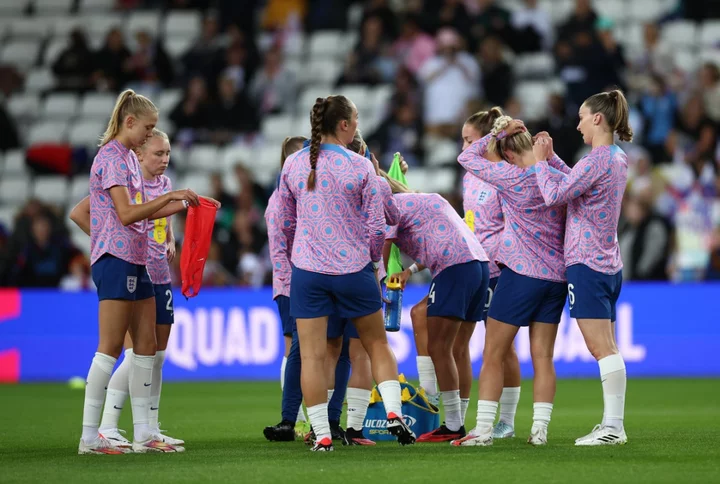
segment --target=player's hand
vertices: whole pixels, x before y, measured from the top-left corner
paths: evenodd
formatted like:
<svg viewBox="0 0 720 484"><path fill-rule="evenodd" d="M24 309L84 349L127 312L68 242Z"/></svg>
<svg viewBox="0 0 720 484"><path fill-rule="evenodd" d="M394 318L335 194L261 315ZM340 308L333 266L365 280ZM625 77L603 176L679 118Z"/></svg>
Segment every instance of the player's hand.
<svg viewBox="0 0 720 484"><path fill-rule="evenodd" d="M504 131L505 131L507 136L510 136L527 131L523 121L518 119L513 119L507 126Z"/></svg>
<svg viewBox="0 0 720 484"><path fill-rule="evenodd" d="M408 280L409 280L412 275L412 273L409 269L405 269L404 271L391 275L388 280L391 281L396 281L400 283L402 289L404 290Z"/></svg>
<svg viewBox="0 0 720 484"><path fill-rule="evenodd" d="M170 192L170 198L173 200L185 200L192 206L199 206L199 197L193 190L189 189L184 189L182 190L177 190Z"/></svg>
<svg viewBox="0 0 720 484"><path fill-rule="evenodd" d="M373 153L371 153L371 159L376 175L379 175L380 173L380 169L379 162Z"/></svg>
<svg viewBox="0 0 720 484"><path fill-rule="evenodd" d="M546 138L539 138L533 146L533 151L536 161L546 161L550 156L552 152L551 147L551 142Z"/></svg>
<svg viewBox="0 0 720 484"><path fill-rule="evenodd" d="M212 198L208 197L201 197L212 203L217 209L221 208L221 203L218 201Z"/></svg>
<svg viewBox="0 0 720 484"><path fill-rule="evenodd" d="M548 132L546 131L540 131L542 132L538 132L535 136L532 137L533 144L534 143L540 138L550 138L550 136Z"/></svg>
<svg viewBox="0 0 720 484"><path fill-rule="evenodd" d="M409 166L405 160L404 159L402 155L398 153L400 158L400 168L403 175L407 174L407 173Z"/></svg>
<svg viewBox="0 0 720 484"><path fill-rule="evenodd" d="M167 258L168 262L172 263L176 255L176 246L174 241L168 241L167 248Z"/></svg>
<svg viewBox="0 0 720 484"><path fill-rule="evenodd" d="M378 274L379 271L376 267L374 270L374 275L375 279L377 282L380 295L382 301L387 304L390 304L390 302L384 295L382 284L379 279Z"/></svg>

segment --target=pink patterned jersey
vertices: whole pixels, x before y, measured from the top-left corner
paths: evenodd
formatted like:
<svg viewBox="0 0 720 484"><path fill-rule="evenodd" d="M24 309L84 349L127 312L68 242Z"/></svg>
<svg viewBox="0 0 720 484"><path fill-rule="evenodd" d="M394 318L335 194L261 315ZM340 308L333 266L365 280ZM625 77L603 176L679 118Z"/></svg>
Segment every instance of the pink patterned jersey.
<svg viewBox="0 0 720 484"><path fill-rule="evenodd" d="M498 264L505 266L517 273L534 278L558 282L566 281L563 245L563 240L565 233L566 209L564 205L553 207L547 207L535 179L535 167L524 169L503 161L495 163L484 158L491 136L489 135L475 142L459 155L458 161L464 168L496 189L501 200L505 221L496 257Z"/></svg>
<svg viewBox="0 0 720 484"><path fill-rule="evenodd" d="M292 155L286 162L282 171L279 188L281 230L293 247L291 258L292 264L301 269L322 274L337 275L359 272L372 261L377 262L381 259L384 240L385 224L384 205L376 174L370 161L337 145L322 144L316 168L316 185L313 191L307 191L307 180L310 172L309 147Z"/></svg>
<svg viewBox="0 0 720 484"><path fill-rule="evenodd" d="M390 187L388 183L384 178L379 176L377 177L378 187L383 202L384 214L387 225L396 225L399 223L400 213L394 198Z"/></svg>
<svg viewBox="0 0 720 484"><path fill-rule="evenodd" d="M170 219L166 217L148 221L148 246L147 269L153 284L167 284L171 283L171 277L169 265L167 258L167 243ZM151 180L144 180L145 194L147 201L153 200L172 190L171 182L169 178L163 174Z"/></svg>
<svg viewBox="0 0 720 484"><path fill-rule="evenodd" d="M463 179L463 208L465 212L465 222L474 233L489 257L490 278L499 277L500 270L495 261L504 224L504 220L500 198L495 188L468 172Z"/></svg>
<svg viewBox="0 0 720 484"><path fill-rule="evenodd" d="M290 263L289 254L291 253L292 245L287 243L287 239L281 228L280 209L280 203L278 193L276 189L271 196L265 213L265 217L268 233L268 238L269 252L272 265L273 295L273 299L279 296L290 296L291 267Z"/></svg>
<svg viewBox="0 0 720 484"><path fill-rule="evenodd" d="M401 217L398 225L394 227L388 225L386 239L393 240L400 250L416 261L428 267L434 277L446 268L475 260L489 261L485 251L472 232L447 201L438 194L408 193L395 195Z"/></svg>
<svg viewBox="0 0 720 484"><path fill-rule="evenodd" d="M103 254L107 253L127 262L140 265L146 265L148 247L146 231L147 220L139 221L124 227L118 216L110 194L110 188L117 186L127 187L132 204L144 203L143 194L144 190L141 169L135 153L114 139L101 147L93 162L90 179L91 255L91 264L95 263Z"/></svg>
<svg viewBox="0 0 720 484"><path fill-rule="evenodd" d="M596 271L608 274L615 274L623 268L617 236L617 230L623 196L627 182L627 155L616 145L597 147L579 161L568 174L559 172L545 162L537 163L537 182L547 205L558 205L567 204L567 231L565 237L565 265L584 264Z"/></svg>

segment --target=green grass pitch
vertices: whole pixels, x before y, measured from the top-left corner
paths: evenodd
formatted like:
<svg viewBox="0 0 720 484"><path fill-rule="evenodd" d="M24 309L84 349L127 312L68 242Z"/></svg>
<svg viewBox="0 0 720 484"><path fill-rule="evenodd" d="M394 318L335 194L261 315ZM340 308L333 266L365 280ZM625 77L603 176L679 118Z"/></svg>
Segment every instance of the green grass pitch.
<svg viewBox="0 0 720 484"><path fill-rule="evenodd" d="M402 448L391 442L371 448L337 447L334 453L312 453L301 442L269 443L262 436L262 427L279 422L279 383L190 383L164 385L160 419L169 434L187 440L187 453L172 455L77 456L77 446L80 433L83 392L52 384L0 386L0 483L21 482L65 483L94 482L207 482L266 483L324 482L328 483L419 482L552 483L556 482L699 483L720 482L720 380L630 380L625 421L630 443L623 447L574 448L574 439L589 432L601 417L601 388L598 380L560 380L547 447L537 449L525 443L532 420L532 384L524 385L516 422L517 438L498 442L493 447L457 449L445 444L421 444ZM120 426L131 431L129 404ZM468 414L468 429L474 424L475 407L471 404Z"/></svg>

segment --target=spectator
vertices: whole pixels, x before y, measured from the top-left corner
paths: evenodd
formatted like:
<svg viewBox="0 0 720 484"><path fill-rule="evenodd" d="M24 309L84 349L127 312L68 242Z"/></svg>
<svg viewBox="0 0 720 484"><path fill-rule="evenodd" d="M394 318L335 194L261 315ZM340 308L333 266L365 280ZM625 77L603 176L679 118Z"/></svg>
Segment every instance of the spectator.
<svg viewBox="0 0 720 484"><path fill-rule="evenodd" d="M471 39L476 48L487 36L495 36L500 38L504 43L509 44L512 40L513 33L510 23L510 13L506 10L498 5L496 0L475 0L478 8L476 16L472 20Z"/></svg>
<svg viewBox="0 0 720 484"><path fill-rule="evenodd" d="M295 74L283 65L282 52L279 46L275 46L266 53L263 67L254 77L249 89L250 99L258 107L260 115L275 114L288 111L294 104L297 97L297 88Z"/></svg>
<svg viewBox="0 0 720 484"><path fill-rule="evenodd" d="M395 152L400 152L409 166L418 166L422 165L423 149L422 139L423 135L423 129L417 106L407 99L394 104L391 116L384 120L375 132L366 139L373 152L378 154L378 158L382 166L390 166Z"/></svg>
<svg viewBox="0 0 720 484"><path fill-rule="evenodd" d="M2 152L20 147L21 146L19 134L16 123L6 108L6 104L2 103L0 106L0 152Z"/></svg>
<svg viewBox="0 0 720 484"><path fill-rule="evenodd" d="M263 12L262 21L262 25L265 30L273 31L283 29L294 18L303 19L307 13L307 0L269 0Z"/></svg>
<svg viewBox="0 0 720 484"><path fill-rule="evenodd" d="M485 97L489 104L500 106L505 106L513 91L514 87L514 78L512 69L508 63L504 60L503 51L504 46L498 37L491 36L482 41L479 51L480 64L482 71L481 91L485 93Z"/></svg>
<svg viewBox="0 0 720 484"><path fill-rule="evenodd" d="M173 122L177 131L176 137L182 142L186 144L190 144L195 141L205 141L209 138L207 132L212 120L212 106L210 102L204 78L197 76L191 79L182 99L173 109L170 113L169 117Z"/></svg>
<svg viewBox="0 0 720 484"><path fill-rule="evenodd" d="M222 44L222 40L219 35L219 25L216 17L211 15L204 18L200 36L187 53L183 56L182 60L185 76L189 78L200 75L210 80L215 64L219 55Z"/></svg>
<svg viewBox="0 0 720 484"><path fill-rule="evenodd" d="M539 121L536 127L536 132L547 131L553 138L554 150L558 156L568 164L572 164L576 157L576 154L583 144L582 137L577 131L577 122L574 116L568 116L565 100L563 96L557 93L552 93L548 99L548 105L547 116L543 119Z"/></svg>
<svg viewBox="0 0 720 484"><path fill-rule="evenodd" d="M236 209L236 199L226 191L225 188L222 175L216 172L211 175L211 197L217 200L221 203L221 207L218 212L216 223L226 229L230 229L233 223L234 213Z"/></svg>
<svg viewBox="0 0 720 484"><path fill-rule="evenodd" d="M68 46L63 50L53 64L52 69L58 81L57 86L58 90L66 91L84 91L88 89L92 86L92 75L95 69L93 54L88 45L85 34L82 29L77 28L70 33Z"/></svg>
<svg viewBox="0 0 720 484"><path fill-rule="evenodd" d="M420 69L435 53L435 42L432 37L420 29L420 21L418 15L407 15L402 23L400 38L393 44L392 51L394 56L398 62L406 67L413 75L417 74Z"/></svg>
<svg viewBox="0 0 720 484"><path fill-rule="evenodd" d="M649 81L649 74L654 73L659 75L664 78L666 82L670 80L670 76L675 66L674 58L674 54L671 46L660 40L660 30L657 24L650 23L644 26L643 35L644 46L633 56L631 64L631 86L636 89L647 89L646 83Z"/></svg>
<svg viewBox="0 0 720 484"><path fill-rule="evenodd" d="M666 140L674 126L677 101L675 93L667 89L663 78L655 73L652 78L649 88L640 100L640 105L645 125L645 146L650 151L652 159L656 164L666 162L670 159L665 148Z"/></svg>
<svg viewBox="0 0 720 484"><path fill-rule="evenodd" d="M225 51L225 61L219 75L223 78L232 80L234 84L235 90L239 92L245 89L248 72L245 65L247 57L247 52L244 46L240 43L236 42Z"/></svg>
<svg viewBox="0 0 720 484"><path fill-rule="evenodd" d="M669 223L662 217L652 211L650 204L638 197L630 195L623 205L623 215L618 231L621 254L623 262L623 279L638 281L659 281L668 279L666 270L668 263L671 239Z"/></svg>
<svg viewBox="0 0 720 484"><path fill-rule="evenodd" d="M70 260L68 274L61 279L59 286L62 291L72 292L97 290L91 276L91 269L89 261L86 255L82 254L77 254Z"/></svg>
<svg viewBox="0 0 720 484"><path fill-rule="evenodd" d="M720 120L720 70L715 63L709 62L704 64L700 70L699 80L700 84L700 88L703 96L703 102L707 115L713 122L718 123Z"/></svg>
<svg viewBox="0 0 720 484"><path fill-rule="evenodd" d="M389 55L389 47L384 36L381 19L377 17L368 17L363 24L360 42L348 57L344 71L338 82L339 85L346 84L361 84L374 85L380 82L393 80L395 72L395 63Z"/></svg>
<svg viewBox="0 0 720 484"><path fill-rule="evenodd" d="M455 29L466 40L470 39L471 33L471 18L462 0L442 0L440 5L436 14L437 22L439 28L446 27L450 27Z"/></svg>
<svg viewBox="0 0 720 484"><path fill-rule="evenodd" d="M237 79L234 77L222 76L218 82L218 100L211 109L212 115L210 126L213 132L211 138L214 143L223 144L234 141L239 135L257 132L259 122L256 110L250 103L245 92L239 91L237 87Z"/></svg>
<svg viewBox="0 0 720 484"><path fill-rule="evenodd" d="M677 112L675 120L675 127L667 138L666 143L666 148L669 154L678 157L693 166L696 173L700 173L706 161L712 160L716 144L716 126L707 116L704 109L702 96L694 93L686 102L684 106Z"/></svg>
<svg viewBox="0 0 720 484"><path fill-rule="evenodd" d="M558 34L558 41L564 41L573 42L576 35L593 31L598 17L592 7L591 0L576 0L574 12L570 16L566 22L559 27Z"/></svg>
<svg viewBox="0 0 720 484"><path fill-rule="evenodd" d="M363 12L362 25L370 17L375 17L379 18L382 24L382 30L385 36L390 39L394 39L398 34L398 20L397 16L393 10L388 4L388 0L369 0Z"/></svg>
<svg viewBox="0 0 720 484"><path fill-rule="evenodd" d="M550 50L553 38L553 34L551 21L549 13L538 6L538 0L524 0L524 7L514 11L511 19L511 23L514 30L513 39L511 45L514 51L518 53L533 52L544 50Z"/></svg>
<svg viewBox="0 0 720 484"><path fill-rule="evenodd" d="M97 70L95 73L94 78L97 89L103 91L118 91L125 86L130 77L126 65L132 54L125 44L122 32L119 28L114 28L107 34L105 43L96 56L96 64Z"/></svg>
<svg viewBox="0 0 720 484"><path fill-rule="evenodd" d="M464 109L468 101L478 95L480 83L480 72L477 62L473 56L462 50L461 39L455 30L444 28L438 32L437 41L438 46L437 55L424 64L418 75L424 90L424 118L427 132L446 137L456 138L459 127L463 120Z"/></svg>

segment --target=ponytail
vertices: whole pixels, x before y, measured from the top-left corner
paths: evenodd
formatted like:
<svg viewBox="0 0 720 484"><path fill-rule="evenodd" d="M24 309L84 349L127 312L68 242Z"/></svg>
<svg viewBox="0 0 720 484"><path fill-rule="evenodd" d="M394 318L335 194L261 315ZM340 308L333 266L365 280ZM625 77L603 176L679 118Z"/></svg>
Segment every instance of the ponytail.
<svg viewBox="0 0 720 484"><path fill-rule="evenodd" d="M631 142L633 138L633 132L629 122L629 109L627 101L622 91L617 89L609 92L598 93L588 98L584 103L588 108L592 114L601 113L604 117L611 131L618 134L619 139L622 141Z"/></svg>
<svg viewBox="0 0 720 484"><path fill-rule="evenodd" d="M528 131L519 132L509 136L499 137L506 129L513 120L511 116L503 115L496 119L490 132L493 137L488 146L488 151L492 152L502 159L505 159L505 152L510 152L518 154L532 150L532 139Z"/></svg>
<svg viewBox="0 0 720 484"><path fill-rule="evenodd" d="M99 146L102 147L112 140L117 137L121 130L125 118L129 115L137 118L153 114L157 114L158 110L155 106L147 97L137 94L132 89L127 89L120 94L117 99L105 132L101 138Z"/></svg>
<svg viewBox="0 0 720 484"><path fill-rule="evenodd" d="M502 108L496 106L487 111L480 111L470 116L464 123L473 127L481 136L485 136L490 133L496 120L504 115Z"/></svg>
<svg viewBox="0 0 720 484"><path fill-rule="evenodd" d="M294 137L286 137L282 144L281 151L280 169L282 170L284 166L285 161L289 156L303 148L303 143L308 139L302 136L296 136Z"/></svg>
<svg viewBox="0 0 720 484"><path fill-rule="evenodd" d="M310 164L311 170L307 182L307 187L308 191L313 191L315 187L317 161L319 157L323 123L326 105L326 98L317 98L311 113L311 135L309 151L310 155Z"/></svg>

